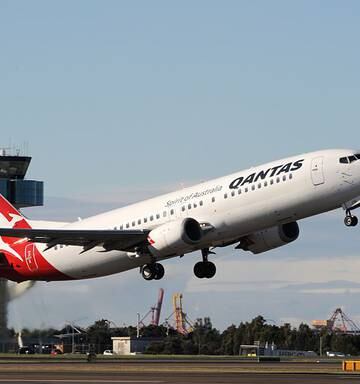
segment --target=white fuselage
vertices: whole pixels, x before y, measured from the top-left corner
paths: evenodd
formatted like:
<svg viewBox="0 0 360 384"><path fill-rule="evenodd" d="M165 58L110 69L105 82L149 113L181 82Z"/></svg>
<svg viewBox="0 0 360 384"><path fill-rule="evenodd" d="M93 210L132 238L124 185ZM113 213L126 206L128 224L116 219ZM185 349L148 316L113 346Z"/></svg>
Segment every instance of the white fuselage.
<svg viewBox="0 0 360 384"><path fill-rule="evenodd" d="M246 235L268 228L295 221L341 207L345 203L360 195L360 161L349 164L341 164L338 158L355 153L351 150L325 150L292 157L269 163L196 185L192 187L173 192L79 221L61 226L67 229L153 229L170 221L190 217L201 223L208 223L213 229L204 236L200 244L184 250L184 254L198 249L220 246L232 243ZM118 251L100 252L103 248L97 247L81 254L82 247L58 246L42 253L47 261L58 270L70 277L76 279L95 277L112 274L138 267L151 261L150 256ZM33 228L44 228L44 222L31 222ZM39 251L44 251L45 245L38 244ZM52 223L52 227L61 225Z"/></svg>

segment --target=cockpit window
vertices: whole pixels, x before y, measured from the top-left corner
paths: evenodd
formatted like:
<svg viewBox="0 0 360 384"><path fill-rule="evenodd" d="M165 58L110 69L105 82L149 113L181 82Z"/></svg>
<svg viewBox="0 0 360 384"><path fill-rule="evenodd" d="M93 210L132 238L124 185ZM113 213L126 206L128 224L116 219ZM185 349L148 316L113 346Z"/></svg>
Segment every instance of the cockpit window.
<svg viewBox="0 0 360 384"><path fill-rule="evenodd" d="M358 160L360 160L360 154L355 154L347 157L343 157L339 159L339 162L343 164L348 164Z"/></svg>
<svg viewBox="0 0 360 384"><path fill-rule="evenodd" d="M350 164L351 163L353 162L358 160L357 159L355 155L353 155L349 157Z"/></svg>

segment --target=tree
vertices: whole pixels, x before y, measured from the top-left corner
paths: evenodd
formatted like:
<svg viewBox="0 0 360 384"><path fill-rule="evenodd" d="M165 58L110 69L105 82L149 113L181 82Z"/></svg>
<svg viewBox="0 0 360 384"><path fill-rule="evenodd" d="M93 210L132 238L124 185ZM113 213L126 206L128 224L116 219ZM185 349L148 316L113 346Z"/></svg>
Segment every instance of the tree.
<svg viewBox="0 0 360 384"><path fill-rule="evenodd" d="M112 344L110 326L108 321L104 319L97 321L92 325L88 328L87 332L88 338L89 343L95 348L94 353L102 353L106 349L112 349Z"/></svg>

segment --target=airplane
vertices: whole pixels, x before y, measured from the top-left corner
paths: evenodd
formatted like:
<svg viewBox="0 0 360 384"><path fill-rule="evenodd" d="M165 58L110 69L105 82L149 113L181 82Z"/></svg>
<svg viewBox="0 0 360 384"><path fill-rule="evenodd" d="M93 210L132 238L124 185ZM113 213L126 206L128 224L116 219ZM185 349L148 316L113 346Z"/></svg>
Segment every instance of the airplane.
<svg viewBox="0 0 360 384"><path fill-rule="evenodd" d="M86 279L109 275L137 268L145 280L160 280L166 271L160 262L173 257L180 257L195 251L201 251L202 259L194 265L194 275L199 278L213 278L216 273L216 265L210 260L216 248L236 245L235 249L259 254L291 243L298 238L300 232L298 222L302 219L342 207L345 211L344 224L349 227L357 226L358 220L351 212L360 206L360 151L345 149L333 149L308 153L268 163L180 190L71 223L28 220L0 194L0 276L16 282L31 280L52 281Z"/></svg>

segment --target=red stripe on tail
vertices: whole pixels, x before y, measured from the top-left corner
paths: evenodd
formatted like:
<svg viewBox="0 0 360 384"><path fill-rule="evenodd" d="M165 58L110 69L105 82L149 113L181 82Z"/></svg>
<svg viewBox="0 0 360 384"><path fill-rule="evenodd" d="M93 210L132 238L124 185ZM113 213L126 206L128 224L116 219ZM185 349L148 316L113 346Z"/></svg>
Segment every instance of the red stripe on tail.
<svg viewBox="0 0 360 384"><path fill-rule="evenodd" d="M0 236L0 276L18 282L26 280L68 280L69 278L57 270L49 264L38 249L35 244L26 239L22 239ZM32 229L24 216L0 194L0 228L25 229Z"/></svg>

